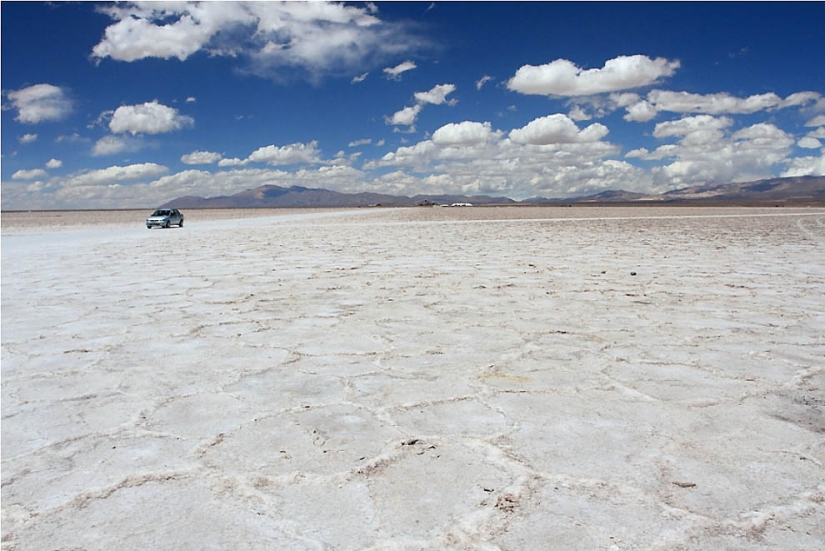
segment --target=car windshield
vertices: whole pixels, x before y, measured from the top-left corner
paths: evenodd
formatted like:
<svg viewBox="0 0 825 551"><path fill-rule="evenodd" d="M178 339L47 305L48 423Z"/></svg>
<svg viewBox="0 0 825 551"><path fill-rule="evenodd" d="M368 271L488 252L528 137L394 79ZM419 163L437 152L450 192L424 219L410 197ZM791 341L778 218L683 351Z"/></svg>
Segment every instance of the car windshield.
<svg viewBox="0 0 825 551"><path fill-rule="evenodd" d="M167 210L157 210L151 215L154 216L166 216L171 214L171 211Z"/></svg>

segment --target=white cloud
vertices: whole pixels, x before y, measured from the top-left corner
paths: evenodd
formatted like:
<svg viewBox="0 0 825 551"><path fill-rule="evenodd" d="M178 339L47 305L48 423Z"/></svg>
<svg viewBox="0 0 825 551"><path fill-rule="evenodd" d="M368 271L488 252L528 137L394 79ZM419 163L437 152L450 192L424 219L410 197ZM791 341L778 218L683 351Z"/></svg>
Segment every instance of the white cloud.
<svg viewBox="0 0 825 551"><path fill-rule="evenodd" d="M477 145L486 142L492 133L491 123L487 122L483 123L466 121L457 124L453 123L441 127L434 132L431 139L435 145L449 147L463 147Z"/></svg>
<svg viewBox="0 0 825 551"><path fill-rule="evenodd" d="M475 83L477 90L481 90L481 89L484 85L485 84L490 81L494 78L488 75L485 75Z"/></svg>
<svg viewBox="0 0 825 551"><path fill-rule="evenodd" d="M695 132L706 139L696 139L694 133L686 133L678 145L670 144L666 152L661 148L640 158L651 159L662 158L666 155L676 159L669 164L652 169L653 178L670 187L710 182L749 181L773 176L772 167L785 162L794 143L793 137L772 124L758 123L735 132L730 136L724 136L720 129L725 125L725 118L709 124L709 128ZM701 117L690 117L694 122L693 127L697 127L696 120Z"/></svg>
<svg viewBox="0 0 825 551"><path fill-rule="evenodd" d="M185 101L187 103L194 103L198 100L194 97L190 97L192 96L188 97L187 97Z"/></svg>
<svg viewBox="0 0 825 551"><path fill-rule="evenodd" d="M663 58L652 59L641 54L631 56L622 56L606 61L603 68L584 70L567 60L559 59L547 64L539 66L526 65L519 68L514 77L507 82L507 88L525 94L564 96L583 96L636 88L653 84L665 77L671 76L680 65L678 61L669 61Z"/></svg>
<svg viewBox="0 0 825 551"><path fill-rule="evenodd" d="M680 146L673 144L666 144L656 148L654 152L650 152L645 148L641 148L630 151L624 156L630 158L640 158L646 160L660 160L669 157L676 156L681 149Z"/></svg>
<svg viewBox="0 0 825 551"><path fill-rule="evenodd" d="M812 127L825 126L825 114L819 115L806 122L805 125L807 127Z"/></svg>
<svg viewBox="0 0 825 551"><path fill-rule="evenodd" d="M363 82L367 77L369 73L365 72L352 78L351 83L353 84Z"/></svg>
<svg viewBox="0 0 825 551"><path fill-rule="evenodd" d="M748 114L780 106L782 102L781 98L773 93L769 93L740 98L732 96L726 93L720 93L704 95L685 92L677 92L658 90L653 90L648 95L647 99L657 110L684 113L727 114Z"/></svg>
<svg viewBox="0 0 825 551"><path fill-rule="evenodd" d="M357 147L362 145L366 145L370 144L372 140L368 138L366 139L365 139L356 140L349 142L348 146L351 147Z"/></svg>
<svg viewBox="0 0 825 551"><path fill-rule="evenodd" d="M19 140L20 143L25 144L32 143L36 141L39 135L35 134L27 133L20 137Z"/></svg>
<svg viewBox="0 0 825 551"><path fill-rule="evenodd" d="M109 123L110 130L116 134L128 132L134 135L139 133L154 134L170 132L194 124L194 120L190 117L179 114L178 110L161 104L155 100L144 104L121 106L115 110Z"/></svg>
<svg viewBox="0 0 825 551"><path fill-rule="evenodd" d="M726 117L718 118L707 115L700 115L698 116L687 117L674 121L669 121L656 124L654 129L653 136L660 138L675 136L685 136L694 133L727 128L733 124L732 119Z"/></svg>
<svg viewBox="0 0 825 551"><path fill-rule="evenodd" d="M823 98L821 94L817 92L807 91L790 94L782 102L781 107L803 106L809 103L814 103L822 100Z"/></svg>
<svg viewBox="0 0 825 551"><path fill-rule="evenodd" d="M18 112L17 121L24 123L36 123L62 120L71 113L73 105L62 88L48 84L38 84L33 86L6 93L13 106Z"/></svg>
<svg viewBox="0 0 825 551"><path fill-rule="evenodd" d="M431 104L438 105L446 103L449 105L454 105L458 100L446 100L446 96L456 90L456 86L452 84L435 85L432 89L426 92L418 92L414 93L414 97L419 104Z"/></svg>
<svg viewBox="0 0 825 551"><path fill-rule="evenodd" d="M710 94L699 94L659 90L651 90L644 99L636 97L635 101L626 101L633 98L629 94L625 100L614 94L610 95L617 107L625 107L627 112L623 118L628 121L643 122L651 120L660 112L691 113L699 113L711 115L732 114L750 114L766 110L772 110L805 105L812 102L821 101L822 96L815 92L800 92L792 94L784 99L774 93L759 94L743 98L733 96L725 92Z"/></svg>
<svg viewBox="0 0 825 551"><path fill-rule="evenodd" d="M91 170L73 175L63 182L63 187L80 186L93 186L108 185L140 179L152 178L160 175L168 170L165 166L153 163L143 163L124 166L112 166L107 168L96 170Z"/></svg>
<svg viewBox="0 0 825 551"><path fill-rule="evenodd" d="M395 113L390 117L386 119L387 124L399 126L399 125L408 126L414 125L417 117L422 108L421 104L416 104L416 105L403 108L403 109Z"/></svg>
<svg viewBox="0 0 825 551"><path fill-rule="evenodd" d="M797 144L800 148L813 149L817 149L822 147L822 143L817 139L811 136L807 136L800 139Z"/></svg>
<svg viewBox="0 0 825 551"><path fill-rule="evenodd" d="M627 113L623 118L628 121L639 122L646 122L653 119L657 114L657 109L647 101L643 100L639 102L627 107Z"/></svg>
<svg viewBox="0 0 825 551"><path fill-rule="evenodd" d="M316 78L325 73L351 74L365 63L373 64L427 46L424 37L412 36L403 24L381 21L370 6L359 7L329 2L179 2L173 3L133 2L103 6L98 10L107 14L116 22L106 28L103 39L93 48L92 54L98 61L108 58L123 61L133 61L150 57L185 60L197 52L205 52L213 56L225 56L243 60L246 70L262 76L277 78L281 68L301 69Z"/></svg>
<svg viewBox="0 0 825 551"><path fill-rule="evenodd" d="M383 71L388 79L395 80L399 80L403 73L417 68L417 65L412 61L405 61L395 66L384 68Z"/></svg>
<svg viewBox="0 0 825 551"><path fill-rule="evenodd" d="M98 140L93 147L91 152L92 156L105 156L112 155L128 151L136 151L140 149L141 144L138 140L130 139L126 137L108 135Z"/></svg>
<svg viewBox="0 0 825 551"><path fill-rule="evenodd" d="M825 176L825 154L818 157L811 156L794 158L788 162L788 168L779 175L782 177L817 176Z"/></svg>
<svg viewBox="0 0 825 551"><path fill-rule="evenodd" d="M809 137L821 139L825 139L825 126L821 126L808 133L807 136Z"/></svg>
<svg viewBox="0 0 825 551"><path fill-rule="evenodd" d="M385 186L393 192L411 195L418 193L452 193L506 195L517 199L540 195L560 198L576 193L593 193L614 187L646 189L652 179L643 170L628 163L604 158L619 154L619 147L603 141L588 141L603 135L607 129L599 123L580 131L572 121L568 120L573 129L563 136L567 142L542 145L523 143L507 137L505 132L492 130L490 124L469 121L445 125L434 132L431 138L409 146L404 146L386 154L380 160L364 162L363 168L370 171L396 167L396 172L375 178L371 186ZM417 176L406 175L406 169Z"/></svg>
<svg viewBox="0 0 825 551"><path fill-rule="evenodd" d="M18 170L12 174L12 179L17 180L26 180L43 177L47 175L46 171L42 169L34 169L30 170Z"/></svg>
<svg viewBox="0 0 825 551"><path fill-rule="evenodd" d="M48 161L45 166L49 169L56 169L61 167L62 165L62 161L54 158Z"/></svg>
<svg viewBox="0 0 825 551"><path fill-rule="evenodd" d="M522 128L512 130L509 135L510 139L517 143L537 145L545 145L567 143L575 143L594 142L599 140L608 134L607 127L599 123L592 124L581 131L570 118L562 114L554 114L533 120Z"/></svg>
<svg viewBox="0 0 825 551"><path fill-rule="evenodd" d="M244 160L237 158L224 158L219 161L218 164L219 167L237 166L245 164Z"/></svg>
<svg viewBox="0 0 825 551"><path fill-rule="evenodd" d="M579 105L573 106L567 116L572 120L577 121L583 121L592 119L592 115L588 113Z"/></svg>
<svg viewBox="0 0 825 551"><path fill-rule="evenodd" d="M212 164L217 162L222 158L221 153L204 151L195 151L191 153L181 156L181 161L185 164L189 165L204 164Z"/></svg>
<svg viewBox="0 0 825 551"><path fill-rule="evenodd" d="M435 86L427 92L415 92L414 95L417 103L415 105L406 107L395 113L390 117L385 117L385 122L390 125L399 126L408 126L411 133L415 131L414 125L418 115L425 104L436 104L434 105L446 104L452 106L456 104L457 100L447 100L446 96L455 91L456 86L452 84L443 84Z"/></svg>
<svg viewBox="0 0 825 551"><path fill-rule="evenodd" d="M613 93L609 95L609 100L614 103L618 107L627 107L635 104L639 102L641 98L638 94L629 92L622 93Z"/></svg>
<svg viewBox="0 0 825 551"><path fill-rule="evenodd" d="M739 140L750 140L757 143L767 143L771 144L777 141L782 141L785 147L791 145L793 141L789 134L788 134L774 125L769 123L758 123L738 131L733 134L733 138Z"/></svg>
<svg viewBox="0 0 825 551"><path fill-rule="evenodd" d="M298 163L316 163L320 162L316 140L307 144L296 143L280 147L273 145L262 147L253 152L248 158L246 162L263 162L274 166L281 165L286 165Z"/></svg>

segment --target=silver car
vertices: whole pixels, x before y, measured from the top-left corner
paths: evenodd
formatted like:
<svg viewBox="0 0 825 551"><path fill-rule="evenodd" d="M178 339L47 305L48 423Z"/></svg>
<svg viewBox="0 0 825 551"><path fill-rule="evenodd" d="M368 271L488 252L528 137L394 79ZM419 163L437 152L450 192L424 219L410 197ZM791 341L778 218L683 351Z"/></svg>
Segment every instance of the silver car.
<svg viewBox="0 0 825 551"><path fill-rule="evenodd" d="M176 209L158 209L151 214L146 220L146 225L148 229L155 227L169 228L172 225L176 225L179 227L183 227L184 223L184 215Z"/></svg>

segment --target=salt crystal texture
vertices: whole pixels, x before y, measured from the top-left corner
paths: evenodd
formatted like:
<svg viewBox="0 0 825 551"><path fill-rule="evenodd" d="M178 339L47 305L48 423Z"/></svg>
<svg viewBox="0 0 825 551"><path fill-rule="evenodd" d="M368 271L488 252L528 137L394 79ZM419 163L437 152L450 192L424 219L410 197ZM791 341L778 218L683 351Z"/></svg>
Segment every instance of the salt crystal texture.
<svg viewBox="0 0 825 551"><path fill-rule="evenodd" d="M140 213L3 213L2 248L2 549L816 549L825 541L825 215L817 209L563 208L369 209L349 211L190 211L185 228L146 231Z"/></svg>

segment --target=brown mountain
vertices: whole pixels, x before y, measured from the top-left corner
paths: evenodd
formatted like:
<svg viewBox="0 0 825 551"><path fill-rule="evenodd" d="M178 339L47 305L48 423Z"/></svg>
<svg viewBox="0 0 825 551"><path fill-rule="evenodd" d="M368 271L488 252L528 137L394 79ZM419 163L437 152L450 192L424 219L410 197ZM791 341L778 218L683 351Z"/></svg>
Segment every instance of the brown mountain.
<svg viewBox="0 0 825 551"><path fill-rule="evenodd" d="M536 202L559 202L577 204L621 203L658 204L698 203L733 204L774 203L825 203L825 176L804 176L806 177L775 178L751 182L722 184L716 183L681 188L658 194L643 194L619 190L610 190L593 195L571 199L532 199L527 201Z"/></svg>
<svg viewBox="0 0 825 551"><path fill-rule="evenodd" d="M610 190L586 197L557 199L537 197L518 202L522 204L598 204L609 203L659 204L700 203L747 204L764 202L799 203L825 203L825 176L806 176L789 178L776 178L744 183L708 184L676 189L660 194L649 195L619 190ZM324 189L317 189L294 186L286 188L274 185L265 185L257 188L246 190L233 195L208 198L189 196L180 197L164 204L162 208L270 208L325 207L406 206L434 204L471 203L475 205L506 204L518 204L508 197L448 195L417 195L412 197L373 193L348 194Z"/></svg>
<svg viewBox="0 0 825 551"><path fill-rule="evenodd" d="M419 195L411 197L374 193L363 193L349 194L318 188L314 189L296 186L286 188L274 185L265 185L257 188L246 190L233 195L208 198L189 196L180 197L165 204L160 208L278 208L311 207L329 208L334 207L397 206L415 206L427 201L438 204L465 202L476 204L501 204L516 203L511 199L503 197L449 195Z"/></svg>
<svg viewBox="0 0 825 551"><path fill-rule="evenodd" d="M825 176L806 176L789 178L776 178L744 183L714 184L677 189L665 193L660 196L665 200L726 200L744 200L789 201L793 202L806 201L825 201Z"/></svg>

